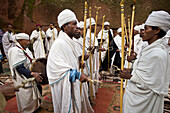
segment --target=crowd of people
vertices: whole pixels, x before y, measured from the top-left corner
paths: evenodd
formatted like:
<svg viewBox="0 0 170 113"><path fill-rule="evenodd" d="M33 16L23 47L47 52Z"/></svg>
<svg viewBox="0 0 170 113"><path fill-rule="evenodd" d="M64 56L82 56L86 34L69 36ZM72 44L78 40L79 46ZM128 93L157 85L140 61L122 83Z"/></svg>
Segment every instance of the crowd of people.
<svg viewBox="0 0 170 113"><path fill-rule="evenodd" d="M9 96L13 98L15 91L17 100L18 112L25 113L31 113L35 111L40 107L41 103L42 87L35 82L41 82L43 79L39 72L35 72L30 70L31 65L36 59L47 58L47 63L46 67L47 75L52 94L53 108L55 113L93 113L94 111L90 103L92 99L96 98L96 94L98 90L98 83L93 84L89 79L95 80L99 80L101 71L106 71L113 66L121 68L121 59L125 57L124 66L124 70L120 70L115 73L115 75L125 79L129 79L125 91L123 102L123 113L133 113L131 112L139 113L143 112L148 113L162 113L164 104L164 96L167 95L168 91L170 76L170 15L164 11L154 11L150 14L145 23L134 26L133 48L131 54L126 54L129 50L130 45L129 41L128 32L125 36L126 40L124 44L126 46L122 49L122 37L121 32L125 29L118 28L116 37L110 27L110 23L106 21L104 24L104 28L97 34L95 34L95 25L96 23L94 18L88 18L86 21L86 28L84 28L84 22L78 20L74 12L68 9L64 9L58 16L58 25L61 31L58 31L53 23L51 23L49 28L45 33L42 29L42 25L38 24L36 26L36 30L33 31L30 36L25 33L21 33L15 34L11 25L8 25L8 29L3 35L2 40L3 50L8 61L14 83L14 87L0 87L0 95L5 103L3 96L7 99ZM35 81L27 82L24 87L31 87L29 88L18 88L18 86L31 77L35 77ZM33 47L33 51L29 51L28 47L31 43ZM101 66L99 67L100 62L99 57L99 51L101 51ZM126 51L125 52L125 56L122 56L121 51ZM85 44L83 47L83 38L85 38ZM82 35L86 29L86 36ZM84 62L80 61L84 55ZM3 104L0 110L4 108L5 104ZM103 46L99 46L101 41ZM83 53L83 48L86 51Z"/></svg>

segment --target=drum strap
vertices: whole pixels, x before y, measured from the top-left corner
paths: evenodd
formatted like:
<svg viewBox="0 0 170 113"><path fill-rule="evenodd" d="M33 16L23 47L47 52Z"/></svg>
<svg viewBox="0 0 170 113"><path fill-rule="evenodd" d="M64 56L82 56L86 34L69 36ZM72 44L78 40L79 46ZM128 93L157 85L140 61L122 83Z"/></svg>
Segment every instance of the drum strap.
<svg viewBox="0 0 170 113"><path fill-rule="evenodd" d="M31 57L24 51L26 50L22 48L17 45L16 46L20 49L21 49L28 58L32 64L32 60Z"/></svg>

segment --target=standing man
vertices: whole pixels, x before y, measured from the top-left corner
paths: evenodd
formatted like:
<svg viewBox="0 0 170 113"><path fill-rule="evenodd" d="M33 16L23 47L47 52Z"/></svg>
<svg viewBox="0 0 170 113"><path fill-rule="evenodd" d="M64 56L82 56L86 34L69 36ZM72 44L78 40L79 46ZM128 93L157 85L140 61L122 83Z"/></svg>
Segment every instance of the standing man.
<svg viewBox="0 0 170 113"><path fill-rule="evenodd" d="M50 28L48 28L47 32L46 30L46 35L47 39L46 42L46 46L47 54L48 54L53 43L57 37L58 33L57 29L55 27L54 23L50 23Z"/></svg>
<svg viewBox="0 0 170 113"><path fill-rule="evenodd" d="M79 68L78 61L78 56L75 48L75 44L73 40L73 37L78 35L77 23L77 19L75 13L68 9L64 9L58 16L58 23L61 30L58 37L55 41L51 48L50 52L48 56L47 65L47 74L49 82L49 84L51 87L52 97L53 103L54 113L81 113L81 106L80 87L80 81L86 81L87 79L86 75L82 73L78 72Z"/></svg>
<svg viewBox="0 0 170 113"><path fill-rule="evenodd" d="M46 57L45 52L45 48L44 44L45 38L46 38L45 33L42 29L41 25L39 24L36 25L36 30L33 31L30 37L30 39L33 44L34 56L36 59L39 58L45 58Z"/></svg>
<svg viewBox="0 0 170 113"><path fill-rule="evenodd" d="M163 113L164 103L164 95L168 95L168 91L170 76L170 71L168 71L169 66L170 62L168 58L168 54L165 45L164 47L163 39L162 39L170 28L170 16L167 12L163 11L153 11L149 16L146 21L145 24L145 29L143 33L143 41L147 41L149 45L144 48L138 56L137 60L135 61L133 70L131 74L125 69L120 71L120 77L127 79L130 79L127 85L126 90L124 95L123 110L124 113L133 113L131 112L140 113L142 112L147 113Z"/></svg>
<svg viewBox="0 0 170 113"><path fill-rule="evenodd" d="M2 39L3 49L4 47L4 52L8 60L8 50L13 47L15 46L15 42L14 35L12 31L12 25L8 25L7 28L8 29L4 34Z"/></svg>
<svg viewBox="0 0 170 113"><path fill-rule="evenodd" d="M9 64L11 71L12 76L14 81L14 85L17 86L17 85L21 85L23 80L26 80L31 77L35 77L35 78L37 82L41 82L42 81L42 77L38 74L40 73L32 72L29 69L31 65L33 57L31 51L27 48L30 43L29 37L30 36L24 33L20 33L16 35L15 36L17 41L16 46L11 48L8 53L9 59ZM40 100L40 94L38 89L36 83L32 82L29 82L25 84L26 87L30 87L31 86L33 88L26 88L28 89L21 88L20 87L19 92L16 93L17 103L18 108L18 112L23 113L31 113L38 109L40 105L39 98Z"/></svg>

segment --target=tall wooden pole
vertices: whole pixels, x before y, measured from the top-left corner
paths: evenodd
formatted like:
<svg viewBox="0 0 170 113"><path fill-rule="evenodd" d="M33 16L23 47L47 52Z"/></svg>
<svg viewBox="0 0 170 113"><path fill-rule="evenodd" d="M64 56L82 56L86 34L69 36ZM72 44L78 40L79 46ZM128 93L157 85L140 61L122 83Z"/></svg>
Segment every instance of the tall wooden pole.
<svg viewBox="0 0 170 113"><path fill-rule="evenodd" d="M93 46L94 48L95 43L96 33L97 29L97 25L98 15L99 9L101 9L101 7L96 7L95 5L96 11L96 19L95 28L94 35Z"/></svg>
<svg viewBox="0 0 170 113"><path fill-rule="evenodd" d="M102 32L100 44L100 49L102 46L103 41L102 43L103 36L104 24L105 15L103 16L102 27ZM101 68L101 51L99 51L99 68Z"/></svg>
<svg viewBox="0 0 170 113"><path fill-rule="evenodd" d="M86 31L86 25L87 11L87 2L85 2L85 6L84 17L84 28L83 41L83 45L82 58L81 65L82 63L81 69L81 73L83 73L83 69L84 57L85 49L85 45ZM82 90L82 84L81 82L80 89L80 94L81 94ZM80 96L81 96L81 95L80 95Z"/></svg>
<svg viewBox="0 0 170 113"><path fill-rule="evenodd" d="M122 33L121 38L122 36L122 51L121 64L121 70L125 69L124 68L124 46L125 42L124 44L125 40L124 33L124 0L122 0L120 4L121 8L121 21ZM122 113L123 101L123 80L121 77L121 84L120 97L120 113Z"/></svg>

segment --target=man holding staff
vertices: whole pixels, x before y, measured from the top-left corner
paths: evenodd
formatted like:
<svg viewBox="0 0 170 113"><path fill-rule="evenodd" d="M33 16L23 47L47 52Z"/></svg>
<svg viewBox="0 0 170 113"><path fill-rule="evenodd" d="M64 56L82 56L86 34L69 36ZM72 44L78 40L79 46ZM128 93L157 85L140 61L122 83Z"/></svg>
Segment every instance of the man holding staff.
<svg viewBox="0 0 170 113"><path fill-rule="evenodd" d="M126 113L133 113L131 112L140 113L142 112L147 113L163 113L164 101L164 97L168 92L170 73L168 70L169 65L170 65L166 48L163 43L162 39L170 28L170 16L167 12L163 11L153 11L149 16L145 23L145 29L143 33L143 41L147 41L149 45L144 48L138 56L138 58L135 62L134 64L134 68L131 74L125 69L120 71L120 77L127 79L130 79L127 85L124 96L123 108L123 112Z"/></svg>

